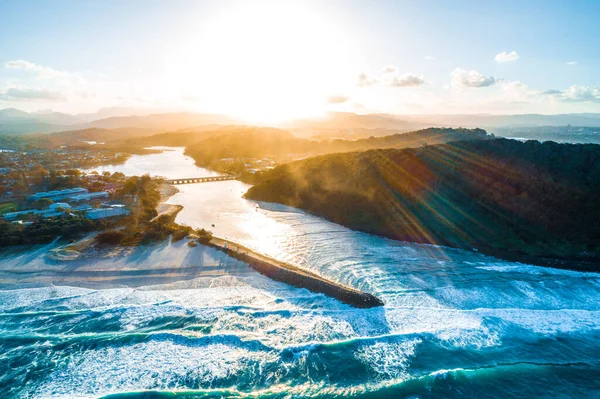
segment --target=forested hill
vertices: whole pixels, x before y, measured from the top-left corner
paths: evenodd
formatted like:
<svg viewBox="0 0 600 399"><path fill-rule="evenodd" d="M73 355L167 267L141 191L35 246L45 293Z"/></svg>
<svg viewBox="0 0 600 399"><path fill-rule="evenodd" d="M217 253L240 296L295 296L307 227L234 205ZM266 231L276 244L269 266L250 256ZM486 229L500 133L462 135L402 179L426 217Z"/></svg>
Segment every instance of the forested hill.
<svg viewBox="0 0 600 399"><path fill-rule="evenodd" d="M424 145L431 145L466 140L481 140L494 138L494 135L487 133L484 129L446 128L429 128L420 130L378 137L373 137L356 140L334 140L324 146L326 153L356 151L363 151L371 149L386 148L403 148L418 147Z"/></svg>
<svg viewBox="0 0 600 399"><path fill-rule="evenodd" d="M593 263L577 263L579 268L600 270L600 146L588 144L562 144L533 141L522 142L505 139L456 142L413 149L394 149L326 155L279 166L264 176L263 182L250 188L246 196L253 199L280 203L300 208L355 229L413 242L441 244L458 247L473 248L508 258L515 258L515 254L526 257L527 261L552 265L545 257L589 261Z"/></svg>
<svg viewBox="0 0 600 399"><path fill-rule="evenodd" d="M225 131L220 135L214 134L207 138L187 147L186 153L194 158L199 166L209 166L217 160L224 158L260 158L269 157L275 159L291 155L305 156L380 148L394 148L417 147L427 144L436 144L459 140L482 139L494 138L484 130L477 129L430 128L413 132L396 134L382 137L372 137L367 139L353 140L313 141L296 137L286 131L270 128L241 128L230 131Z"/></svg>

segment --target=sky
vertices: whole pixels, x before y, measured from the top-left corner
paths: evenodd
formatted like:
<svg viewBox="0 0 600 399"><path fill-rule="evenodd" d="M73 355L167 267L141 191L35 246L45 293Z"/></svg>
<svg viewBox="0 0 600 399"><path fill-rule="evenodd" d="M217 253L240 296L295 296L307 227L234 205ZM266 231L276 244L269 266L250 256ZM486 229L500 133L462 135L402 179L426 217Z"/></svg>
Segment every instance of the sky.
<svg viewBox="0 0 600 399"><path fill-rule="evenodd" d="M226 114L258 121L275 121L317 115L330 111L403 114L476 113L504 114L600 112L600 23L600 1L508 0L499 1L455 0L385 1L381 0L257 1L223 0L207 1L109 0L69 1L47 0L0 0L0 108L12 107L28 111L51 110L72 113L84 113L110 107L128 107L161 111L183 110Z"/></svg>

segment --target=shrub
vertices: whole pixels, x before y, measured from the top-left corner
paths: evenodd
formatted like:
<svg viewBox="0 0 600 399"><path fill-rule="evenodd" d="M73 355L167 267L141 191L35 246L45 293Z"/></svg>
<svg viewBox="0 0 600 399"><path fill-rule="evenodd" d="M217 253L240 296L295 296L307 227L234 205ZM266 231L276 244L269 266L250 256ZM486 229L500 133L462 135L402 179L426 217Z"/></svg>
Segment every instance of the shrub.
<svg viewBox="0 0 600 399"><path fill-rule="evenodd" d="M138 243L140 241L134 236L126 236L120 241L120 245L128 246L132 246Z"/></svg>
<svg viewBox="0 0 600 399"><path fill-rule="evenodd" d="M39 210L48 208L48 207L54 203L51 199L47 198L42 198L37 200L32 203L33 208L37 209Z"/></svg>
<svg viewBox="0 0 600 399"><path fill-rule="evenodd" d="M125 238L125 234L121 231L115 230L109 230L111 231L106 231L99 234L95 239L101 244L112 245L116 245L120 243Z"/></svg>
<svg viewBox="0 0 600 399"><path fill-rule="evenodd" d="M212 232L204 229L200 229L196 230L196 234L198 235L198 241L202 244L207 244L212 240L213 236Z"/></svg>
<svg viewBox="0 0 600 399"><path fill-rule="evenodd" d="M180 230L182 229L175 231L172 236L172 241L177 242L175 241L179 241L185 238L185 237L190 234L184 230Z"/></svg>

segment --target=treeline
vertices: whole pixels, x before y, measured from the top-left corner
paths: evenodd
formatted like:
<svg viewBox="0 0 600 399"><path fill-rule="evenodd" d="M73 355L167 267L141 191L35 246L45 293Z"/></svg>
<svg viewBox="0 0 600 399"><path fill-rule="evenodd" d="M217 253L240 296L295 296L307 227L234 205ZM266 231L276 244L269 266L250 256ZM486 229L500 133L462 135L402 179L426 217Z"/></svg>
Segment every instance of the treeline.
<svg viewBox="0 0 600 399"><path fill-rule="evenodd" d="M186 148L186 153L194 158L198 165L210 167L223 158L231 158L235 160L250 158L270 158L278 160L296 157L342 152L365 150L377 148L402 148L443 143L460 140L485 139L490 139L494 137L481 129L467 129L433 128L381 137L373 137L366 139L352 140L316 141L298 138L285 131L274 129L258 128L254 129L241 129L224 134L204 139Z"/></svg>
<svg viewBox="0 0 600 399"><path fill-rule="evenodd" d="M45 219L41 219L29 225L11 223L0 219L0 246L25 245L34 244L49 243L59 236L65 239L72 239L80 237L83 234L96 230L99 226L96 222L78 215L72 215L69 217Z"/></svg>
<svg viewBox="0 0 600 399"><path fill-rule="evenodd" d="M263 182L251 188L245 196L254 199L281 203L306 210L352 228L401 240L473 248L508 257L513 253L543 257L600 261L600 145L577 145L496 139L467 141L403 150L392 149L321 156L283 165L264 175Z"/></svg>
<svg viewBox="0 0 600 399"><path fill-rule="evenodd" d="M142 176L134 176L127 179L121 189L117 192L116 197L129 206L131 213L132 223L146 222L157 215L156 208L160 202L161 195L159 189L160 182L147 174Z"/></svg>
<svg viewBox="0 0 600 399"><path fill-rule="evenodd" d="M47 135L39 135L41 134L23 136L16 134L0 134L0 149L5 149L19 151L25 151L37 148L50 148L51 144L48 140Z"/></svg>
<svg viewBox="0 0 600 399"><path fill-rule="evenodd" d="M150 221L135 229L131 229L128 225L126 229L108 230L101 233L96 237L97 244L106 245L113 245L134 246L140 244L148 244L165 240L172 235L172 241L176 242L189 237L195 240L187 242L189 246L196 246L197 243L206 244L212 239L212 232L204 229L193 229L189 226L175 223L172 217L166 215L162 215L157 218Z"/></svg>
<svg viewBox="0 0 600 399"><path fill-rule="evenodd" d="M256 129L254 127L242 126L227 126L207 125L196 127L183 129L135 138L126 138L110 142L112 145L133 146L149 147L154 146L170 146L174 147L191 145L207 138L229 134L238 134Z"/></svg>

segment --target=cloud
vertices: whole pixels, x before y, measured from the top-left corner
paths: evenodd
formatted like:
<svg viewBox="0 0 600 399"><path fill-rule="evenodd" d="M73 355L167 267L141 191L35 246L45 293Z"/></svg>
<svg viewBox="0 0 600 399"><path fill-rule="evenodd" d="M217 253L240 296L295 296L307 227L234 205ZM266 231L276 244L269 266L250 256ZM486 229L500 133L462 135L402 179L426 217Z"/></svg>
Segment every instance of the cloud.
<svg viewBox="0 0 600 399"><path fill-rule="evenodd" d="M498 62L509 62L518 60L520 58L517 52L515 51L508 52L510 53L504 52L500 53L495 56L495 60Z"/></svg>
<svg viewBox="0 0 600 399"><path fill-rule="evenodd" d="M359 113L369 113L369 108L364 105L365 104L355 102L352 106L354 112Z"/></svg>
<svg viewBox="0 0 600 399"><path fill-rule="evenodd" d="M346 102L351 99L350 98L346 96L340 95L332 95L326 99L326 102L329 104L341 104Z"/></svg>
<svg viewBox="0 0 600 399"><path fill-rule="evenodd" d="M502 81L502 87L504 94L505 99L513 102L514 103L523 103L530 102L536 99L541 94L539 91L532 89L527 85L519 81Z"/></svg>
<svg viewBox="0 0 600 399"><path fill-rule="evenodd" d="M542 93L551 97L561 101L570 102L587 102L600 103L600 87L583 86L574 85L564 90L549 90Z"/></svg>
<svg viewBox="0 0 600 399"><path fill-rule="evenodd" d="M10 69L18 69L27 71L36 74L37 77L42 78L57 78L70 76L68 72L59 71L54 69L50 67L42 66L28 61L22 60L15 60L13 61L9 61L4 64L5 68Z"/></svg>
<svg viewBox="0 0 600 399"><path fill-rule="evenodd" d="M383 74L396 74L398 71L397 67L393 65L389 65L385 67L381 70L382 75Z"/></svg>
<svg viewBox="0 0 600 399"><path fill-rule="evenodd" d="M411 73L407 73L402 75L395 75L388 79L387 78L386 84L393 87L415 87L423 85L425 82L423 76L418 76Z"/></svg>
<svg viewBox="0 0 600 399"><path fill-rule="evenodd" d="M59 92L43 88L34 88L23 86L13 86L0 90L0 99L10 101L24 101L47 100L64 100L63 95Z"/></svg>
<svg viewBox="0 0 600 399"><path fill-rule="evenodd" d="M432 56L425 56L424 59L428 61L432 61L436 59Z"/></svg>
<svg viewBox="0 0 600 399"><path fill-rule="evenodd" d="M191 93L187 93L181 96L183 101L194 102L202 102L204 101L201 97Z"/></svg>
<svg viewBox="0 0 600 399"><path fill-rule="evenodd" d="M562 93L562 91L558 90L551 89L551 90L544 91L542 94L545 95L558 95Z"/></svg>
<svg viewBox="0 0 600 399"><path fill-rule="evenodd" d="M80 90L82 91L77 91L76 94L80 97L84 99L94 98L97 96L96 92L92 91L84 90Z"/></svg>
<svg viewBox="0 0 600 399"><path fill-rule="evenodd" d="M575 61L572 61L565 63L570 66L576 65L578 63Z"/></svg>
<svg viewBox="0 0 600 399"><path fill-rule="evenodd" d="M486 76L474 70L468 71L460 68L456 68L451 74L451 83L452 87L457 88L479 88L488 87L494 85L498 80L492 76Z"/></svg>
<svg viewBox="0 0 600 399"><path fill-rule="evenodd" d="M392 87L416 87L425 84L425 81L423 77L412 73L399 74L397 66L389 65L381 69L379 77L373 77L363 72L359 75L357 85L360 87L370 86L376 84Z"/></svg>
<svg viewBox="0 0 600 399"><path fill-rule="evenodd" d="M376 79L371 77L364 72L360 74L359 73L357 85L360 87L365 87L370 86L376 83Z"/></svg>

